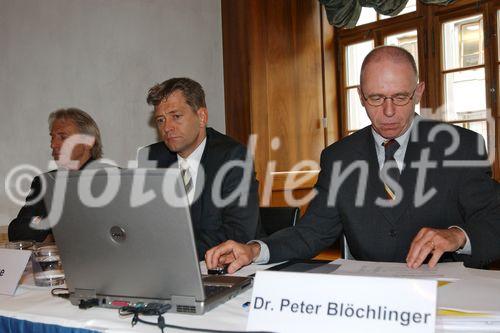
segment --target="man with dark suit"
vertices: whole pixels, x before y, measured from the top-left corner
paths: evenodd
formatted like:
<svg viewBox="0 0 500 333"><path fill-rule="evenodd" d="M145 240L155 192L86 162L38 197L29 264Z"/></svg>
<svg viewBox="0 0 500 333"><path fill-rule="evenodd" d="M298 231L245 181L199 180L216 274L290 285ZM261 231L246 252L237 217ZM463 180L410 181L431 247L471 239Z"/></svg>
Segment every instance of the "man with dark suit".
<svg viewBox="0 0 500 333"><path fill-rule="evenodd" d="M94 162L102 157L102 146L99 128L93 119L85 112L76 108L69 108L55 111L49 115L49 128L51 139L51 143L52 155L59 169L72 170L80 170L90 166L95 168L99 164ZM43 218L47 217L47 211L43 199L41 176L36 176L32 182L30 192L26 199L26 203L19 212L17 217L9 224L8 235L10 241L27 240L33 240L39 242L52 240L52 234L50 229L38 229L33 227L41 222ZM58 170L53 170L48 173L54 173ZM77 136L81 134L86 136Z"/></svg>
<svg viewBox="0 0 500 333"><path fill-rule="evenodd" d="M154 120L163 142L156 143L139 150L138 157L139 167L180 168L188 198L199 258L203 258L206 250L229 239L246 242L256 237L258 218L258 184L254 175L252 158L243 145L211 128L207 128L208 114L204 92L200 84L188 78L172 78L151 88L148 94L147 103L154 106Z"/></svg>
<svg viewBox="0 0 500 333"><path fill-rule="evenodd" d="M442 123L425 121L414 113L415 104L419 103L425 87L423 82L419 83L415 61L408 51L397 47L387 46L378 48L368 54L363 63L358 93L372 124L326 148L321 154L321 169L315 188L316 194L300 223L294 227L282 230L264 239L244 244L229 241L208 251L206 255L207 266L211 268L229 262L229 273L254 261L260 263L309 258L330 245L344 232L352 255L358 260L404 262L411 268L418 268L428 257L431 268L440 260L459 260L472 267L482 267L500 256L500 205L482 139L474 132Z"/></svg>

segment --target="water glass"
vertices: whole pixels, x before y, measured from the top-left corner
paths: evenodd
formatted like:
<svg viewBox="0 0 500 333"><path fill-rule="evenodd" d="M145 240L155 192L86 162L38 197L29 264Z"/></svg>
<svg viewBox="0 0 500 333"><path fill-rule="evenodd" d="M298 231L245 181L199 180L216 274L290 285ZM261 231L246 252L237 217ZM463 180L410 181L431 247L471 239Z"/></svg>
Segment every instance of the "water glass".
<svg viewBox="0 0 500 333"><path fill-rule="evenodd" d="M40 286L55 286L63 284L65 276L63 271L59 253L59 250L56 245L42 245L40 246L36 246L33 253L33 272L35 285Z"/></svg>

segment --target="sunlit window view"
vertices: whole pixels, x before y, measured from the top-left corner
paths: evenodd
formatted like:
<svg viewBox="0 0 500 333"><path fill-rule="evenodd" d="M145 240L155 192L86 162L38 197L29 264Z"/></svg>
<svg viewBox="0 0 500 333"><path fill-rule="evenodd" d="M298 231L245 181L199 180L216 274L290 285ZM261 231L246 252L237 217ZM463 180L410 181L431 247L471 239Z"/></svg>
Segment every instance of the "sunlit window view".
<svg viewBox="0 0 500 333"><path fill-rule="evenodd" d="M484 61L483 15L475 15L444 23L442 27L443 31L443 41L442 45L443 65L442 69L444 93L444 112L440 113L442 120L476 131L483 136L486 141L488 140L488 128L486 120L487 115L486 104L486 89Z"/></svg>
<svg viewBox="0 0 500 333"><path fill-rule="evenodd" d="M373 40L350 45L346 47L345 75L347 115L347 128L349 133L364 127L370 124L370 120L367 116L365 111L361 104L357 90L359 83L360 71L362 62L366 55L374 48L374 44Z"/></svg>

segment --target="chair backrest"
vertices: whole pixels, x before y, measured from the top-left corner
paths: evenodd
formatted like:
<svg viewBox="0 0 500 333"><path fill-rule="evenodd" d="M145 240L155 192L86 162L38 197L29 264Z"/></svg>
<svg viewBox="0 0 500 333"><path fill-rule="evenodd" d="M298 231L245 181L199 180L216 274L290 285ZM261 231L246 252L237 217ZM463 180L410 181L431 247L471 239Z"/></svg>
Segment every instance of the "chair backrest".
<svg viewBox="0 0 500 333"><path fill-rule="evenodd" d="M298 220L300 211L298 207L260 207L260 213L261 225L265 233L269 235L279 230L295 225Z"/></svg>

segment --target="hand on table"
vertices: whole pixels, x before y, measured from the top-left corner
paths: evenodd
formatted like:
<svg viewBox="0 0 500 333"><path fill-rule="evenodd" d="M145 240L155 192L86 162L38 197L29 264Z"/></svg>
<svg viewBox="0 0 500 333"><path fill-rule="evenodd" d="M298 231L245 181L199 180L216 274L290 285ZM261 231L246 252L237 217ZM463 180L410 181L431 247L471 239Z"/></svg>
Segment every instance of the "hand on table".
<svg viewBox="0 0 500 333"><path fill-rule="evenodd" d="M227 269L229 274L232 274L242 267L251 264L255 258L260 254L260 245L257 243L244 244L229 240L210 249L205 254L205 261L208 269L213 269L217 267L229 264Z"/></svg>
<svg viewBox="0 0 500 333"><path fill-rule="evenodd" d="M419 268L430 253L432 256L428 264L431 268L437 264L441 256L446 252L453 252L464 246L466 239L464 232L458 228L442 229L426 228L422 228L415 237L412 242L406 260L408 268Z"/></svg>

